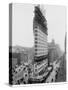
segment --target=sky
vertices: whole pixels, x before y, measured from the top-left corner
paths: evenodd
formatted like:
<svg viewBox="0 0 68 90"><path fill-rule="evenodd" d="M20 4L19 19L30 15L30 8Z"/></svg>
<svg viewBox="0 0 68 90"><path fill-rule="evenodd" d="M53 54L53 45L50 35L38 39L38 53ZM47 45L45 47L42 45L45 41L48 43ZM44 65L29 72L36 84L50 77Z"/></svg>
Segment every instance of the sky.
<svg viewBox="0 0 68 90"><path fill-rule="evenodd" d="M13 6L12 13L13 11L12 18L12 44L13 46L18 45L26 47L32 47L34 45L34 41L33 28L33 24L34 10L34 6L36 5L28 4L13 4ZM53 38L55 41L55 43L60 45L61 50L64 50L64 42L65 38L66 24L66 8L63 6L47 5L41 5L41 7L43 10L44 12L45 10L45 18L47 19L48 35L48 42L51 42Z"/></svg>

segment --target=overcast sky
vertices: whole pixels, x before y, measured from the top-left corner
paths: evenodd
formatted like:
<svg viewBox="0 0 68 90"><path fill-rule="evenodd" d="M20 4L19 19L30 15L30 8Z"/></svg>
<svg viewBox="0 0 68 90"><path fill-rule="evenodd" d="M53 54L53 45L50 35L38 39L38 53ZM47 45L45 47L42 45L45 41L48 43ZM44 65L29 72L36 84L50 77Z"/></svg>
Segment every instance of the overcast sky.
<svg viewBox="0 0 68 90"><path fill-rule="evenodd" d="M13 4L13 11L12 22L13 20L12 25L12 44L13 46L18 45L28 47L32 47L34 44L33 27L33 23L34 9L34 5L30 4ZM65 22L66 18L66 8L63 6L46 5L45 5L43 6L45 7L41 7L45 9L45 16L47 20L48 26L47 25L48 29L48 42L51 42L52 39L54 39L56 43L60 45L61 49L64 50L64 42L65 36L66 24L66 20Z"/></svg>

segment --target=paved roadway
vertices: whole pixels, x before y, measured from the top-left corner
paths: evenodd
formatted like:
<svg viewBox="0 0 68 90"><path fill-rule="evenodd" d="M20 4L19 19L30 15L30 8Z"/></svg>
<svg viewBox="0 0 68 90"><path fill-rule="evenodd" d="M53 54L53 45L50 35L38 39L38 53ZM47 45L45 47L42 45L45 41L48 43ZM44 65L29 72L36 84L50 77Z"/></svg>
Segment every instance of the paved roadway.
<svg viewBox="0 0 68 90"><path fill-rule="evenodd" d="M46 83L55 82L55 77L57 73L56 71L58 71L58 69L60 66L60 60L58 63L57 60L53 62L53 70L48 78L47 77Z"/></svg>
<svg viewBox="0 0 68 90"><path fill-rule="evenodd" d="M53 62L53 70L45 81L46 83L55 82L55 77L57 73L56 71L58 70L59 67L60 67L60 61L57 60ZM25 71L23 70L25 67L22 65L20 67L17 68L18 72L16 75L14 75L14 81L16 79L19 80L21 78L26 76L24 76L25 72L27 74L27 77L28 77L28 74L27 73L28 73L28 71L26 67ZM19 68L19 70L18 69ZM19 71L19 70L21 70ZM57 61L58 61L58 62Z"/></svg>

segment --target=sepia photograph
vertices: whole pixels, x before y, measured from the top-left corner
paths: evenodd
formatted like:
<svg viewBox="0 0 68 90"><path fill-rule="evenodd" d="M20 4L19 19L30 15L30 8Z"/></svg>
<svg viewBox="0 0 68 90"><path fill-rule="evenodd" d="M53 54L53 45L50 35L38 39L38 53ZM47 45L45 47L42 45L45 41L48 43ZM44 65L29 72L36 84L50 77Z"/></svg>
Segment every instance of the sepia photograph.
<svg viewBox="0 0 68 90"><path fill-rule="evenodd" d="M65 82L67 81L66 74L66 53L67 36L66 25L66 8L65 6L57 5L38 4L15 3L10 3L9 6L9 84L12 85L20 85L27 84L52 83L56 83Z"/></svg>

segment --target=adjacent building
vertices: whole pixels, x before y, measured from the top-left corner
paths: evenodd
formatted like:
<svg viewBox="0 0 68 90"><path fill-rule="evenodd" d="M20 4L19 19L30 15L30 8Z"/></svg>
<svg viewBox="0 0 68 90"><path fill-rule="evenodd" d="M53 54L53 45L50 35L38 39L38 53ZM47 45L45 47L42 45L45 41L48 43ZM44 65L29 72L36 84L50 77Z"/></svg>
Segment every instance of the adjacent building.
<svg viewBox="0 0 68 90"><path fill-rule="evenodd" d="M52 42L48 43L48 60L49 64L52 63L60 58L62 55L63 54L58 44L55 43L54 39L52 39Z"/></svg>

